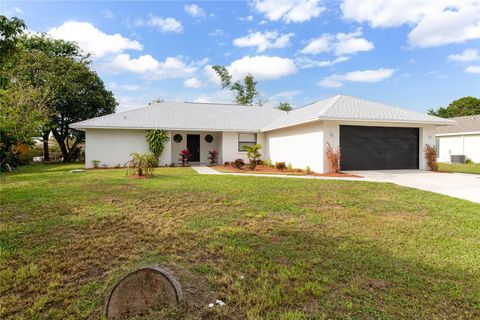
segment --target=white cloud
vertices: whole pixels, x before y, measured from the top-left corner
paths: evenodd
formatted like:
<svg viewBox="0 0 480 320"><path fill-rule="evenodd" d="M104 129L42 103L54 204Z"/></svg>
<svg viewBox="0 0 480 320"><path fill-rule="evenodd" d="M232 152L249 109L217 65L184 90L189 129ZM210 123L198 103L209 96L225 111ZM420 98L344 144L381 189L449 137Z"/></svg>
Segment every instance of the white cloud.
<svg viewBox="0 0 480 320"><path fill-rule="evenodd" d="M18 7L14 7L13 10L18 14L22 14L23 12L23 10Z"/></svg>
<svg viewBox="0 0 480 320"><path fill-rule="evenodd" d="M479 74L480 74L480 65L471 65L473 66L468 66L465 70L466 73Z"/></svg>
<svg viewBox="0 0 480 320"><path fill-rule="evenodd" d="M114 72L131 72L140 74L144 74L147 79L152 80L157 80L173 78L181 78L192 77L195 72L207 62L204 60L188 62L187 64L181 56L175 57L168 57L163 61L158 61L150 55L143 55L137 58L131 58L129 54L119 54L110 61L104 64L107 69Z"/></svg>
<svg viewBox="0 0 480 320"><path fill-rule="evenodd" d="M369 23L371 27L397 27L405 24L413 27L408 37L409 44L414 47L433 47L480 38L480 1L476 0L433 0L411 1L407 4L402 0L381 0L364 2L356 0L342 0L341 9L345 19Z"/></svg>
<svg viewBox="0 0 480 320"><path fill-rule="evenodd" d="M149 99L144 97L140 97L124 96L116 93L115 97L116 99L119 104L117 111L118 112L135 109L140 107L143 106L147 105Z"/></svg>
<svg viewBox="0 0 480 320"><path fill-rule="evenodd" d="M295 64L291 59L272 56L266 56L262 55L260 56L246 56L240 59L234 61L228 66L226 66L234 81L243 78L245 75L250 74L254 76L256 80L271 80L294 74L298 71ZM211 65L205 65L203 72L206 78L211 82L219 86L220 81L215 71L213 70Z"/></svg>
<svg viewBox="0 0 480 320"><path fill-rule="evenodd" d="M448 56L448 60L452 61L463 62L469 62L474 61L480 59L480 57L479 53L477 49L466 49L460 54L453 54Z"/></svg>
<svg viewBox="0 0 480 320"><path fill-rule="evenodd" d="M192 88L196 89L202 87L202 82L198 79L194 77L193 77L184 81L184 86L188 88Z"/></svg>
<svg viewBox="0 0 480 320"><path fill-rule="evenodd" d="M206 13L202 8L195 4L190 4L192 5L185 5L184 8L185 12L191 16L192 17L196 18L203 19L206 17Z"/></svg>
<svg viewBox="0 0 480 320"><path fill-rule="evenodd" d="M109 19L114 19L115 17L114 13L110 10L109 9L105 9L100 12L104 18Z"/></svg>
<svg viewBox="0 0 480 320"><path fill-rule="evenodd" d="M174 18L164 18L156 16L151 14L148 23L151 26L158 28L161 32L166 33L170 32L173 33L179 33L183 31L183 27L182 23Z"/></svg>
<svg viewBox="0 0 480 320"><path fill-rule="evenodd" d="M220 37L224 35L224 31L221 29L216 29L208 34L210 35L208 36L216 37Z"/></svg>
<svg viewBox="0 0 480 320"><path fill-rule="evenodd" d="M103 32L98 29L91 24L86 22L68 21L56 28L52 28L47 32L54 38L77 42L80 47L87 52L93 53L96 58L98 58L108 54L123 52L125 50L142 50L142 45L137 41L128 39L117 33L117 34L110 35Z"/></svg>
<svg viewBox="0 0 480 320"><path fill-rule="evenodd" d="M127 71L135 73L141 73L152 72L159 68L160 64L157 60L150 55L143 55L137 58L130 58L130 54L119 54L108 63L109 69L119 71Z"/></svg>
<svg viewBox="0 0 480 320"><path fill-rule="evenodd" d="M295 61L297 65L300 69L305 69L315 67L325 67L334 65L343 62L347 61L351 58L346 56L342 56L336 58L332 60L316 60L306 57L301 57L296 59Z"/></svg>
<svg viewBox="0 0 480 320"><path fill-rule="evenodd" d="M300 52L304 54L317 54L325 52L328 52L332 50L332 46L333 36L330 34L323 34L323 35L317 38L310 40L310 41L307 46L303 48Z"/></svg>
<svg viewBox="0 0 480 320"><path fill-rule="evenodd" d="M342 75L334 74L322 80L318 83L320 86L334 88L343 86L343 82L347 81L354 82L361 82L370 83L379 82L391 77L395 71L394 69L381 68L376 70L365 70L349 72Z"/></svg>
<svg viewBox="0 0 480 320"><path fill-rule="evenodd" d="M253 18L255 18L251 15L244 17L237 18L241 21L245 21L249 22L253 21Z"/></svg>
<svg viewBox="0 0 480 320"><path fill-rule="evenodd" d="M140 87L136 85L131 85L125 84L120 87L123 89L129 91L137 91L141 88Z"/></svg>
<svg viewBox="0 0 480 320"><path fill-rule="evenodd" d="M280 34L277 32L268 31L263 33L261 32L257 32L251 33L246 36L240 38L234 39L233 44L238 47L257 47L257 52L262 52L268 49L273 48L284 48L290 44L290 38L295 34L291 33L285 34Z"/></svg>
<svg viewBox="0 0 480 320"><path fill-rule="evenodd" d="M300 52L304 54L316 54L333 51L337 56L354 54L358 52L372 50L374 47L373 43L361 37L362 35L362 30L357 30L350 33L339 33L334 36L334 35L326 33L317 38L311 40Z"/></svg>
<svg viewBox="0 0 480 320"><path fill-rule="evenodd" d="M363 38L358 38L362 35L362 31L357 31L349 34L341 33L337 34L336 39L337 37L338 43L336 44L335 51L336 55L345 55L354 54L358 52L365 51L371 51L374 47L373 43Z"/></svg>
<svg viewBox="0 0 480 320"><path fill-rule="evenodd" d="M257 11L264 14L268 20L275 21L282 20L288 23L292 22L297 23L308 21L313 18L319 16L325 9L325 7L319 5L320 0L254 0L253 5Z"/></svg>
<svg viewBox="0 0 480 320"><path fill-rule="evenodd" d="M250 74L254 76L256 80L267 80L276 79L297 73L297 69L293 60L274 56L265 56L263 55L259 56L246 56L240 59L233 61L227 68L235 80L243 77L248 74Z"/></svg>

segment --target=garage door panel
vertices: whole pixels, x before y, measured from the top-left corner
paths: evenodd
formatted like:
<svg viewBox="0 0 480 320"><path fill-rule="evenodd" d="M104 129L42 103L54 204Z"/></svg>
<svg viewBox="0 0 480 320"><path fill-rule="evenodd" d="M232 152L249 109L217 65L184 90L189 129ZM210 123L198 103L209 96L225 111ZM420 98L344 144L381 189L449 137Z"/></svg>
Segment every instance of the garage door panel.
<svg viewBox="0 0 480 320"><path fill-rule="evenodd" d="M358 126L340 126L341 170L350 170L418 169L419 149L419 128L380 127Z"/></svg>

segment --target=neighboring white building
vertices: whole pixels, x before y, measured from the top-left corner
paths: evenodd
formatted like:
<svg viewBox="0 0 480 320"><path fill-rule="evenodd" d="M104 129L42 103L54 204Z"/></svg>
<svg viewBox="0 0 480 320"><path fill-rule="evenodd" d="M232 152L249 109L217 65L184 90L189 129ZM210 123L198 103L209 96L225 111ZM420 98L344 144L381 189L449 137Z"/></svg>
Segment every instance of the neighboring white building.
<svg viewBox="0 0 480 320"><path fill-rule="evenodd" d="M275 162L291 163L293 167L302 168L308 167L317 172L330 172L326 159L326 143L341 149L341 170L396 169L426 169L423 149L426 144L435 145L435 133L438 125L453 125L453 121L387 105L346 96L339 95L287 112L264 106L243 106L239 105L185 102L163 102L138 109L104 116L76 123L70 127L86 131L86 166L90 168L92 159L109 166L123 165L128 161L132 152L148 152L148 146L145 140L145 131L151 129L164 129L170 134L170 139L160 159L160 166L178 162L180 150L187 148L193 155L191 163L207 163L208 151L217 149L221 163L239 158L247 160L246 153L242 151L242 145L262 144L262 159L269 159Z"/></svg>
<svg viewBox="0 0 480 320"><path fill-rule="evenodd" d="M458 123L454 126L438 127L436 133L438 161L443 162L450 162L450 155L465 155L467 158L476 163L480 163L480 115L476 115L474 116L470 116L450 118Z"/></svg>

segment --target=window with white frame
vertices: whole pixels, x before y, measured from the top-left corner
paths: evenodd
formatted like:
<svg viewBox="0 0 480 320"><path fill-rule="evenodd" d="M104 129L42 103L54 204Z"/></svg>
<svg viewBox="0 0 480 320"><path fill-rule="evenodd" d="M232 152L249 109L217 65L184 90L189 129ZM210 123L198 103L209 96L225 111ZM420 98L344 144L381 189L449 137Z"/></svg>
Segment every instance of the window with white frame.
<svg viewBox="0 0 480 320"><path fill-rule="evenodd" d="M243 146L252 146L256 144L257 142L257 134L255 133L239 133L238 136L238 151L244 151L243 148Z"/></svg>

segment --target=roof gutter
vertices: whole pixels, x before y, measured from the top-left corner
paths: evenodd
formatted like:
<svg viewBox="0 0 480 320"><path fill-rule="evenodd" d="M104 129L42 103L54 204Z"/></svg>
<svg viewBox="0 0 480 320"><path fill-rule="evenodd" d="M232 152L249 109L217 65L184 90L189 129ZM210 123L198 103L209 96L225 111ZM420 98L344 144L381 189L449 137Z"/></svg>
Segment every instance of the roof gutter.
<svg viewBox="0 0 480 320"><path fill-rule="evenodd" d="M422 125L443 125L447 126L452 125L456 125L456 122L451 120L446 120L449 122L429 121L420 121L398 120L372 119L357 119L347 118L325 117L318 117L320 118L311 119L304 121L298 122L291 124L270 128L260 130L264 132L276 130L290 127L316 121L336 121L359 122L369 122L382 123L380 122L393 123L413 124Z"/></svg>
<svg viewBox="0 0 480 320"><path fill-rule="evenodd" d="M158 127L135 127L113 126L70 126L71 128L84 131L90 129L95 129L128 130L157 130L180 131L192 131L190 132L198 131L221 132L262 132L258 129L223 129L201 128L189 128L163 127L162 128Z"/></svg>

